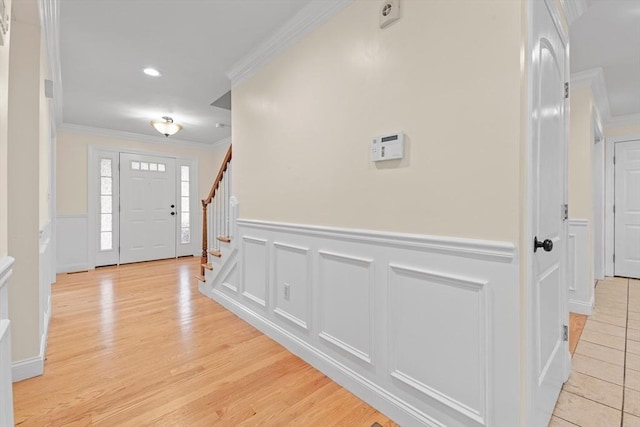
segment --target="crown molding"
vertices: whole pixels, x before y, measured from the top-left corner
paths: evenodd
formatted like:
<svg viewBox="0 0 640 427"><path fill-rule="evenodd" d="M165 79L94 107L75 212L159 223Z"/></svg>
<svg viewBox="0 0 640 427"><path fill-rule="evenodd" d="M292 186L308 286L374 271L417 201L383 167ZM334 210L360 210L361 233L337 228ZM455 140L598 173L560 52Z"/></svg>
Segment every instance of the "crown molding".
<svg viewBox="0 0 640 427"><path fill-rule="evenodd" d="M86 126L74 124L63 123L58 126L58 131L84 135L89 135L124 140L153 144L183 148L190 148L204 150L212 150L217 149L231 142L231 136L210 144L164 137L158 136L158 137L130 132L120 131L109 129Z"/></svg>
<svg viewBox="0 0 640 427"><path fill-rule="evenodd" d="M602 68L595 68L571 74L571 88L576 89L584 87L588 87L591 89L596 107L603 122L608 122L611 117L609 100L608 97Z"/></svg>
<svg viewBox="0 0 640 427"><path fill-rule="evenodd" d="M61 69L60 50L60 37L59 33L60 23L60 7L59 0L39 0L39 7L41 26L46 50L49 76L53 82L53 116L56 127L62 124L63 105Z"/></svg>
<svg viewBox="0 0 640 427"><path fill-rule="evenodd" d="M632 114L620 116L612 116L609 120L605 122L605 126L608 127L633 126L632 125L640 126L640 113L635 113L637 114Z"/></svg>
<svg viewBox="0 0 640 427"><path fill-rule="evenodd" d="M355 0L326 0L324 1L312 1L288 21L270 37L257 46L241 59L227 72L227 76L231 81L233 87L245 80L284 51L323 24L353 2Z"/></svg>
<svg viewBox="0 0 640 427"><path fill-rule="evenodd" d="M585 12L588 7L586 0L560 0L560 2L569 25L570 25L574 22Z"/></svg>

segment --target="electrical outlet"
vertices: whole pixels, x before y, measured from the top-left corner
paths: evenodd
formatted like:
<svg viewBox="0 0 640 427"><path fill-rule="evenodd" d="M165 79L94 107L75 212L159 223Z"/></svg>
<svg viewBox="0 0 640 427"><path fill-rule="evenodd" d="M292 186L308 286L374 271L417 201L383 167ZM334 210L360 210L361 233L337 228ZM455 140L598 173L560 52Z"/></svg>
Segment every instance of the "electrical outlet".
<svg viewBox="0 0 640 427"><path fill-rule="evenodd" d="M290 284L286 283L284 285L284 299L288 301L290 298Z"/></svg>

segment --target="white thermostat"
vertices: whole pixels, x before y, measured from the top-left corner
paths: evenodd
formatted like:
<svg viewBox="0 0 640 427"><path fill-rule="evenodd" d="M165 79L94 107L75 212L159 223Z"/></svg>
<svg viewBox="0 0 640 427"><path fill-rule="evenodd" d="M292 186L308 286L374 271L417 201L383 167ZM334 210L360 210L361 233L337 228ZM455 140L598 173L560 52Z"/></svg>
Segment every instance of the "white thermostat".
<svg viewBox="0 0 640 427"><path fill-rule="evenodd" d="M398 132L396 133L390 134L373 138L371 146L371 161L375 162L379 161L403 158L403 152L404 132Z"/></svg>

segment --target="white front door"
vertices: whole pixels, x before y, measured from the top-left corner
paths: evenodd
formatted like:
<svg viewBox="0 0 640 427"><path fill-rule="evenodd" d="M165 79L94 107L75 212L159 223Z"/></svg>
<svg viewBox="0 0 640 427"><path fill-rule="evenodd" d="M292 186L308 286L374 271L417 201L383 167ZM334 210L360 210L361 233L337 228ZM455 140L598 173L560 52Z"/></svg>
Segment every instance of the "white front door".
<svg viewBox="0 0 640 427"><path fill-rule="evenodd" d="M527 249L532 257L532 313L531 368L533 426L538 427L547 427L567 372L568 348L563 329L568 317L564 277L566 230L563 207L566 202L566 127L565 72L566 46L545 1L534 1L532 5L534 37L532 71L533 85L532 98L532 135L533 161L532 182L533 198L531 243ZM534 240L537 244L534 250Z"/></svg>
<svg viewBox="0 0 640 427"><path fill-rule="evenodd" d="M615 143L615 214L614 218L615 236L614 267L615 275L640 279L640 140Z"/></svg>
<svg viewBox="0 0 640 427"><path fill-rule="evenodd" d="M120 263L128 263L159 259L172 258L176 256L176 222L177 214L176 191L175 160L170 158L120 153Z"/></svg>

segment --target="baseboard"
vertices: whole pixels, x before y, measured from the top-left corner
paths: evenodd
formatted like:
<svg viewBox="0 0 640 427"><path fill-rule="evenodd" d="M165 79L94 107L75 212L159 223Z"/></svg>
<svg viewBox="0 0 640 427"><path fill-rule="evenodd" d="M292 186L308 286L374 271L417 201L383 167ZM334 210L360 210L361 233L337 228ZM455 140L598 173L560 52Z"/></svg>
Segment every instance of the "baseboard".
<svg viewBox="0 0 640 427"><path fill-rule="evenodd" d="M586 315L591 315L593 312L594 301L592 297L591 301L580 301L569 299L569 311L573 313L581 314Z"/></svg>
<svg viewBox="0 0 640 427"><path fill-rule="evenodd" d="M436 427L445 427L444 425L429 417L413 406L396 396L391 394L351 369L335 360L259 314L240 304L217 289L210 290L202 283L199 290L233 313L285 347L290 351L304 360L348 390L354 391L356 395L401 425L422 425Z"/></svg>
<svg viewBox="0 0 640 427"><path fill-rule="evenodd" d="M58 265L56 271L58 273L71 273L75 272L86 271L90 269L88 264L84 263L79 263L81 264L76 264Z"/></svg>
<svg viewBox="0 0 640 427"><path fill-rule="evenodd" d="M11 369L12 371L12 378L13 382L17 382L34 377L38 376L43 374L44 370L44 358L42 354L38 356L26 359L16 362L12 363Z"/></svg>
<svg viewBox="0 0 640 427"><path fill-rule="evenodd" d="M44 374L44 361L46 357L46 352L48 341L48 332L50 320L51 306L51 298L49 297L48 302L48 306L45 313L43 321L43 333L40 340L40 352L38 356L12 363L11 369L12 373L12 381L17 382L38 376Z"/></svg>

